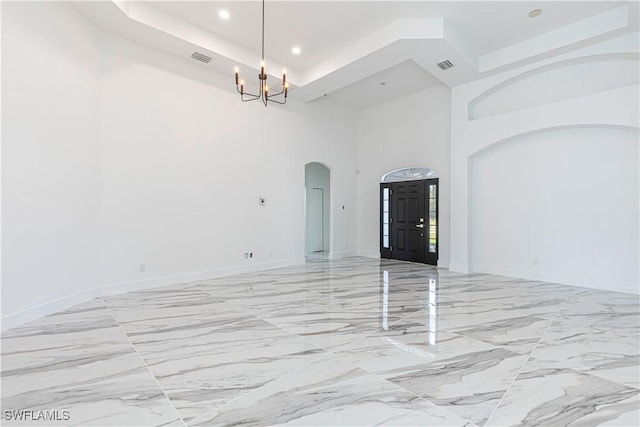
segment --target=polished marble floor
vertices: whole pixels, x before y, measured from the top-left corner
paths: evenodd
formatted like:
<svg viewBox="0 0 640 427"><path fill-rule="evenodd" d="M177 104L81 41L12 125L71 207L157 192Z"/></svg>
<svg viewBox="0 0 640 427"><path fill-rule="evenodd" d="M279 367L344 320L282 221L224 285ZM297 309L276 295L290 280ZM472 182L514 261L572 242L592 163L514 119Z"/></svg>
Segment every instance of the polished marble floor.
<svg viewBox="0 0 640 427"><path fill-rule="evenodd" d="M218 425L296 425L555 426L575 425L640 426L640 306L638 296L481 274L463 275L424 265L366 258L310 259L305 265L104 297L2 333L1 384L3 425L201 426ZM7 419L7 411L68 410L69 421L19 422Z"/></svg>

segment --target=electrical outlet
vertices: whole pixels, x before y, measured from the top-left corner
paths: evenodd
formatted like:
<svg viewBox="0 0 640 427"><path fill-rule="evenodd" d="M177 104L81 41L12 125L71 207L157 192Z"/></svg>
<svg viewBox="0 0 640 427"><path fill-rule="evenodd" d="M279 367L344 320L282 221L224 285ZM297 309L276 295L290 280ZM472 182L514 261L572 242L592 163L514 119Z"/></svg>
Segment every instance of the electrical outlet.
<svg viewBox="0 0 640 427"><path fill-rule="evenodd" d="M252 258L253 257L253 253L251 251L249 254L249 258Z"/></svg>
<svg viewBox="0 0 640 427"><path fill-rule="evenodd" d="M140 272L142 273L146 272L146 264L140 264L139 269Z"/></svg>
<svg viewBox="0 0 640 427"><path fill-rule="evenodd" d="M244 258L247 259L248 259L249 255L248 252L245 252L244 254Z"/></svg>

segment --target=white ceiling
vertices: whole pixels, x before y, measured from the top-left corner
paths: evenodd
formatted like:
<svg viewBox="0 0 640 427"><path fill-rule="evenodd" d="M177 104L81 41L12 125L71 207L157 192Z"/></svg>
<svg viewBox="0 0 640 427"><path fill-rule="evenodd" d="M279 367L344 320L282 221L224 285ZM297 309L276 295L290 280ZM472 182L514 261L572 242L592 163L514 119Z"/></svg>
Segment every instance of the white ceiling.
<svg viewBox="0 0 640 427"><path fill-rule="evenodd" d="M361 109L438 84L453 86L535 60L554 55L573 47L638 30L638 3L610 1L335 1L268 1L265 14L265 56L268 72L276 77L286 65L289 80L294 87L291 96L306 102L328 94L329 98L355 109ZM193 1L139 2L116 0L103 2L75 2L71 4L103 29L189 60L194 49L215 58L206 67L229 75L236 64L243 75L252 76L260 62L261 1ZM449 58L456 66L450 70L442 71L435 64ZM222 8L230 12L231 18L224 22L217 15ZM538 18L529 18L528 13L537 7L543 12ZM290 52L293 45L301 46L302 54L295 56ZM379 86L382 79L388 84Z"/></svg>
<svg viewBox="0 0 640 427"><path fill-rule="evenodd" d="M349 45L394 21L404 18L444 18L468 35L468 41L472 49L480 54L498 49L619 6L625 2L607 1L582 2L500 1L452 1L446 2L418 1L265 1L265 47L267 56L296 69L305 69L315 65ZM205 30L259 53L261 41L261 3L253 1L212 2L204 1L168 1L156 3L156 6ZM227 21L220 20L217 12L222 9L229 11L232 17ZM534 19L528 17L529 11L543 7L544 13ZM304 53L297 57L291 54L292 45L299 45Z"/></svg>
<svg viewBox="0 0 640 427"><path fill-rule="evenodd" d="M347 86L327 95L329 99L356 110L361 110L368 107L382 103L395 98L405 96L434 86L443 85L440 81L427 72L412 60L407 60L401 63Z"/></svg>

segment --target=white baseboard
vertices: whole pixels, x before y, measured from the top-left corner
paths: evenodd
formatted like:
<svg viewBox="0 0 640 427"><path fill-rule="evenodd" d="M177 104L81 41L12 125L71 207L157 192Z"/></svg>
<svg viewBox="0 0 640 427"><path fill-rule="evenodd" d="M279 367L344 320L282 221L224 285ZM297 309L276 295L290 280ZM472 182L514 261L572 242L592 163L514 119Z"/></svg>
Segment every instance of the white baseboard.
<svg viewBox="0 0 640 427"><path fill-rule="evenodd" d="M100 288L96 287L91 289L77 293L69 295L10 314L2 317L1 328L2 331L9 329L46 316L52 314L62 311L74 306L91 300L100 297Z"/></svg>
<svg viewBox="0 0 640 427"><path fill-rule="evenodd" d="M596 278L557 274L552 272L532 271L491 266L483 265L472 265L472 271L480 273L491 274L519 278L567 285L609 291L626 293L634 295L640 294L640 284L629 281L616 281L609 278Z"/></svg>
<svg viewBox="0 0 640 427"><path fill-rule="evenodd" d="M277 261L209 270L200 272L180 274L149 279L108 284L70 295L13 313L2 317L1 330L3 331L69 308L102 296L112 295L157 287L203 280L272 269L302 264L306 261L301 257Z"/></svg>

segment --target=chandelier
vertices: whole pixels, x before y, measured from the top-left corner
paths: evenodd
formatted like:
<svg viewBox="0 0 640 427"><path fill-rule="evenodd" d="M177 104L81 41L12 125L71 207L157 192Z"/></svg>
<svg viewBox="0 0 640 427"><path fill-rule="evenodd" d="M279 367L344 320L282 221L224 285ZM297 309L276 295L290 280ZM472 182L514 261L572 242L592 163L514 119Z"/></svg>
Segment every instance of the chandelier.
<svg viewBox="0 0 640 427"><path fill-rule="evenodd" d="M240 80L238 67L235 68L235 77L236 89L240 93L242 102L247 102L261 99L266 108L268 102L274 102L283 105L286 103L288 91L288 84L286 81L286 70L283 70L280 91L275 93L270 93L270 89L267 83L267 76L265 72L264 47L264 32L265 0L262 0L262 60L260 68L260 74L258 74L259 84L259 94L253 94L245 91L245 87L244 80Z"/></svg>

